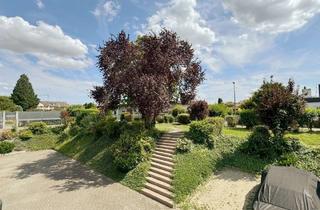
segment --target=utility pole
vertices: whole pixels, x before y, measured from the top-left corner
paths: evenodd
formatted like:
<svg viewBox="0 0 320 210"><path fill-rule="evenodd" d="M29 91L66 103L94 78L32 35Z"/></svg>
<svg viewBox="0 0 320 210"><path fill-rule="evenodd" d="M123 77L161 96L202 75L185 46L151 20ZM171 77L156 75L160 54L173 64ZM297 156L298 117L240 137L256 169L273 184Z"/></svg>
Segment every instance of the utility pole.
<svg viewBox="0 0 320 210"><path fill-rule="evenodd" d="M234 101L233 114L234 115L236 111L236 95L235 86L235 82L233 82L233 87L234 97Z"/></svg>

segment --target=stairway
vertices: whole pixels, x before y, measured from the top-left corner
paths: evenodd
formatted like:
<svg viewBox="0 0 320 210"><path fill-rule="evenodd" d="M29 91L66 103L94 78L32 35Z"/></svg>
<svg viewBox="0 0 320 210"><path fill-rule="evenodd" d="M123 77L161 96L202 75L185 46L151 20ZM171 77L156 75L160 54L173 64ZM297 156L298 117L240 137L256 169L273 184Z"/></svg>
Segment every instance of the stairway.
<svg viewBox="0 0 320 210"><path fill-rule="evenodd" d="M145 195L173 209L173 202L172 183L174 163L173 160L173 156L175 152L176 144L177 139L183 136L183 132L171 132L163 135L160 139L157 144L153 155L151 159L151 167L148 173L147 182L141 192Z"/></svg>

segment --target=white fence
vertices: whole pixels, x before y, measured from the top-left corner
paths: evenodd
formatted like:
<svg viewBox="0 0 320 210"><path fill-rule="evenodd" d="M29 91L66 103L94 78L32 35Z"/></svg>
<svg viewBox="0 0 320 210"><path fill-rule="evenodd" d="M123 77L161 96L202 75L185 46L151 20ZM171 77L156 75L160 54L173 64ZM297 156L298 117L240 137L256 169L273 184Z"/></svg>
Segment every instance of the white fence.
<svg viewBox="0 0 320 210"><path fill-rule="evenodd" d="M22 123L26 123L34 121L61 121L60 115L59 111L40 112L42 111L32 112L9 112L3 111L1 112L0 113L0 128L4 129L12 127L14 127L14 125L17 129Z"/></svg>

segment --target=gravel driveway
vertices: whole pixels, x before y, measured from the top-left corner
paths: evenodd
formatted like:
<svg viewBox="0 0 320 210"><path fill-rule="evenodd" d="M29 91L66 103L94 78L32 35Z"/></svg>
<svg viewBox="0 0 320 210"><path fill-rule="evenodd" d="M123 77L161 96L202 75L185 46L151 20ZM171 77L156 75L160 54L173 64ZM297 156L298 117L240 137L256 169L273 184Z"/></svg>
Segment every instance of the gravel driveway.
<svg viewBox="0 0 320 210"><path fill-rule="evenodd" d="M57 152L50 150L44 151L11 154L4 156L0 156L0 198L3 203L3 210L98 210L102 209L109 210L128 209L132 210L137 209L137 210L150 209L154 210L159 209L167 209L166 207L144 196L89 169L83 166L78 162L64 156Z"/></svg>

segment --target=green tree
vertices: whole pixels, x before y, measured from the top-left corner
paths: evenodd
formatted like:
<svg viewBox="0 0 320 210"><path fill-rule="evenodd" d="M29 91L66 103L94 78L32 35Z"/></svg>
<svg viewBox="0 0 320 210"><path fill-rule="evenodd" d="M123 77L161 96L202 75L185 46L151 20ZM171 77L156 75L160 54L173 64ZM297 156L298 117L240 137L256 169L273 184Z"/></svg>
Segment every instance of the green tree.
<svg viewBox="0 0 320 210"><path fill-rule="evenodd" d="M29 81L29 79L26 74L22 74L17 82L12 94L11 97L14 103L21 106L23 109L24 110L35 108L39 103L39 99L35 93L32 87L32 85Z"/></svg>
<svg viewBox="0 0 320 210"><path fill-rule="evenodd" d="M14 102L9 98L11 97L5 96L0 96L0 110L9 111L15 111L16 107L16 103L15 105Z"/></svg>

